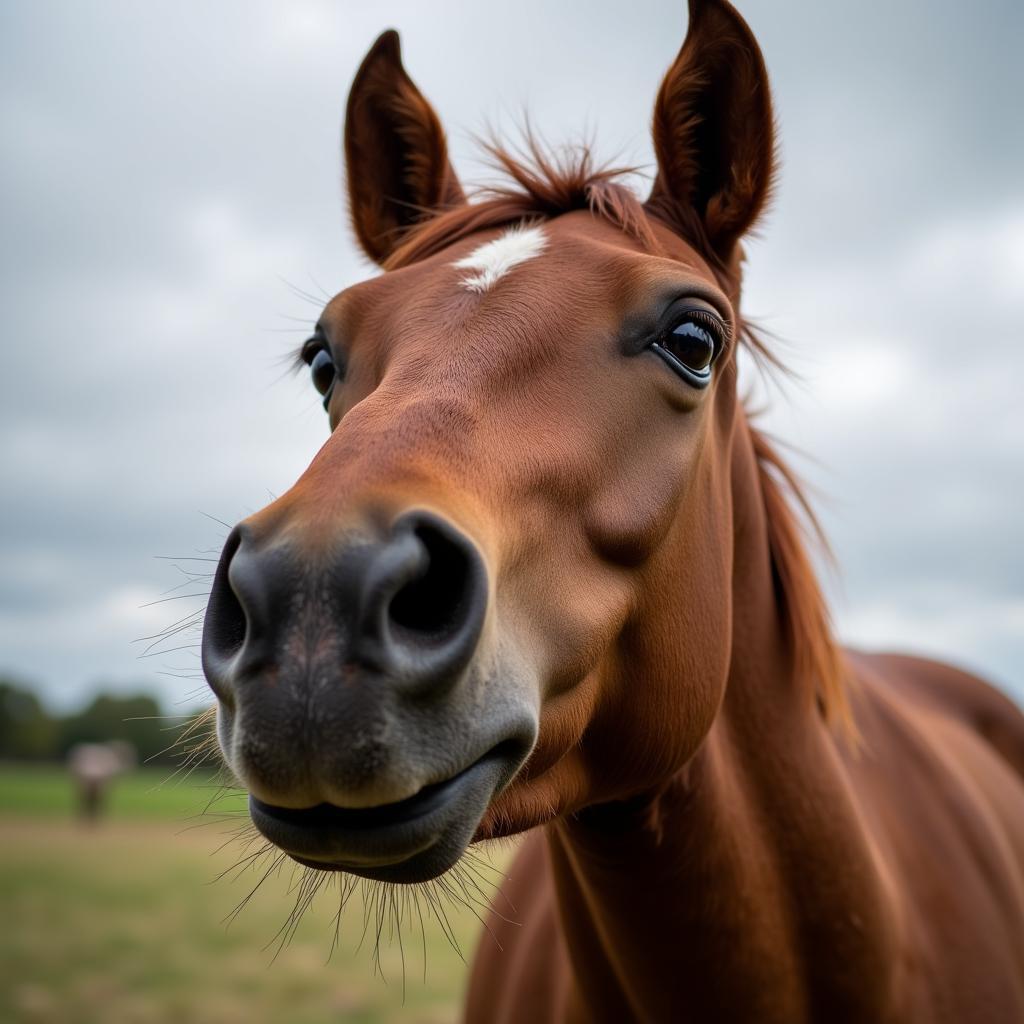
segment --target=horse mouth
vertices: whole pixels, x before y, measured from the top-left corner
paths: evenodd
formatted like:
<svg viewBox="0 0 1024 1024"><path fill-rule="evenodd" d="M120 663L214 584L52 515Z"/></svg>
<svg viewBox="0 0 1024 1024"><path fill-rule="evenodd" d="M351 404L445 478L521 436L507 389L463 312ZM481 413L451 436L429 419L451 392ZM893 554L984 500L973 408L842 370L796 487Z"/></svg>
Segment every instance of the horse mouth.
<svg viewBox="0 0 1024 1024"><path fill-rule="evenodd" d="M342 871L384 881L413 882L428 880L446 871L460 858L494 795L506 785L523 759L520 744L511 740L497 745L477 761L448 779L428 785L399 802L364 808L347 808L324 803L300 810L269 805L250 794L248 807L254 824L265 837L302 865L326 871Z"/></svg>

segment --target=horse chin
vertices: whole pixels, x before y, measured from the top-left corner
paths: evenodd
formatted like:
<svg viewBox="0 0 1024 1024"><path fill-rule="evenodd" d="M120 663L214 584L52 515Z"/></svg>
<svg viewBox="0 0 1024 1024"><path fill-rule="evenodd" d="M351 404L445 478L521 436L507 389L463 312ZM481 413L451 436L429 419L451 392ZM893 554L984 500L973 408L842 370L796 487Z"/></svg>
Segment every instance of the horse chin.
<svg viewBox="0 0 1024 1024"><path fill-rule="evenodd" d="M249 805L251 818L262 835L301 865L323 871L344 872L379 881L409 884L427 881L446 873L462 857L495 795L507 785L523 761L522 743L516 739L501 743L452 778L427 786L409 798L394 803L364 808L346 808L324 803L299 810L268 805L250 794Z"/></svg>

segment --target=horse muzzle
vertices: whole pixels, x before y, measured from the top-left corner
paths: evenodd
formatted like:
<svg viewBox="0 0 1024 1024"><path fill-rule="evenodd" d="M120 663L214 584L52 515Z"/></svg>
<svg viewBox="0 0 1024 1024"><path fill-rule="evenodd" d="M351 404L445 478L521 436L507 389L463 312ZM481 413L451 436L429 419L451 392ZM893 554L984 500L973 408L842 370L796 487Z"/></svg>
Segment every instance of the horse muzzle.
<svg viewBox="0 0 1024 1024"><path fill-rule="evenodd" d="M444 872L460 857L492 799L511 781L535 743L538 716L536 688L482 642L488 622L489 586L485 562L475 544L453 524L437 514L414 509L380 529L346 533L331 543L303 544L296 528L261 531L258 517L232 530L215 575L204 627L202 657L205 674L219 701L218 738L229 765L250 792L250 814L261 833L301 863L393 881L421 881Z"/></svg>

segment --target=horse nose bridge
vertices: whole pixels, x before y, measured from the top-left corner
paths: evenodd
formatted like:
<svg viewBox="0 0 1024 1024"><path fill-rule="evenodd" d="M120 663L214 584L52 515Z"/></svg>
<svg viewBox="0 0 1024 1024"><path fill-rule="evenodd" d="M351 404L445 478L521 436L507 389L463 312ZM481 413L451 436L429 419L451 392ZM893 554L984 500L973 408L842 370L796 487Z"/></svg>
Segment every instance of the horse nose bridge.
<svg viewBox="0 0 1024 1024"><path fill-rule="evenodd" d="M321 499L332 493L344 502L368 494L384 496L398 494L410 498L440 492L470 489L482 470L477 451L489 458L491 452L478 446L481 412L469 397L439 394L440 384L428 394L402 388L402 395L383 387L350 410L310 463L294 489L318 494Z"/></svg>

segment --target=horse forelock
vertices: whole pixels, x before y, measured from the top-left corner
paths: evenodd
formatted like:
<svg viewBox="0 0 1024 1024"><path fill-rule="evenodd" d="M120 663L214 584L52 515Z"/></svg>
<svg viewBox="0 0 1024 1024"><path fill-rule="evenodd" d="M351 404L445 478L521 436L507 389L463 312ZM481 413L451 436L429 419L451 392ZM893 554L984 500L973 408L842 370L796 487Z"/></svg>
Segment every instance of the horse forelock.
<svg viewBox="0 0 1024 1024"><path fill-rule="evenodd" d="M410 266L479 231L515 224L552 218L577 210L588 210L624 231L651 252L660 253L660 246L643 203L622 179L636 172L632 167L597 166L588 146L566 147L557 153L549 152L532 136L527 133L524 153L516 153L493 141L484 145L491 162L507 179L507 183L486 185L472 193L471 201L444 208L404 229L399 244L383 266L387 271Z"/></svg>

